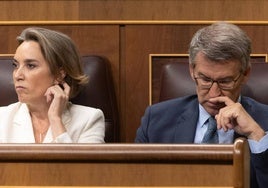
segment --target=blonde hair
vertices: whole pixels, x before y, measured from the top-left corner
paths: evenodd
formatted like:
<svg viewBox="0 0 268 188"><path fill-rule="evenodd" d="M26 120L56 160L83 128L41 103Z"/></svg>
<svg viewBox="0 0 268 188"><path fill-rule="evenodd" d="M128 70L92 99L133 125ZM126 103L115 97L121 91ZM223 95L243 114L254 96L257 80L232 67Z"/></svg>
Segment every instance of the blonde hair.
<svg viewBox="0 0 268 188"><path fill-rule="evenodd" d="M84 74L79 53L74 43L71 38L64 34L60 32L55 31L43 28L32 27L34 28L28 28L22 31L22 32L17 38L19 45L25 41L35 41L40 45L41 51L45 59L48 63L50 68L51 73L55 76L60 76L60 70L64 70L66 74L64 81L71 87L70 98L75 97L80 91L82 86L88 82L88 76Z"/></svg>

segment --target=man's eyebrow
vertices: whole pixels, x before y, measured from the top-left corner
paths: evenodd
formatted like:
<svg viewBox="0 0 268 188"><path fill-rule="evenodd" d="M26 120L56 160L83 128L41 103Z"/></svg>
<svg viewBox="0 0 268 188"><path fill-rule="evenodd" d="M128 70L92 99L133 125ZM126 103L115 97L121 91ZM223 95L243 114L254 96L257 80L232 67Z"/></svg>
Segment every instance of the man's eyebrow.
<svg viewBox="0 0 268 188"><path fill-rule="evenodd" d="M213 79L211 77L207 76L201 72L197 72L197 75L201 77L207 78L208 79ZM231 79L234 77L230 76L226 76L226 77L216 79L218 80L222 80Z"/></svg>
<svg viewBox="0 0 268 188"><path fill-rule="evenodd" d="M202 77L211 78L209 77L204 74L200 72L197 72L197 75Z"/></svg>

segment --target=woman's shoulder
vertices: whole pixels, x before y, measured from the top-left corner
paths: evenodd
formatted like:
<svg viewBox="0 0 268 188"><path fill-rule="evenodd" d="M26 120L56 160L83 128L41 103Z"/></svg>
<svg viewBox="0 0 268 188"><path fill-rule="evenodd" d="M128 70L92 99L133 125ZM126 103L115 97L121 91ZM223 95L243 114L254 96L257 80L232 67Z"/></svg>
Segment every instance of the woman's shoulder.
<svg viewBox="0 0 268 188"><path fill-rule="evenodd" d="M71 113L74 114L74 113L77 114L103 114L102 110L97 108L86 106L76 104L70 103L68 107Z"/></svg>
<svg viewBox="0 0 268 188"><path fill-rule="evenodd" d="M22 113L29 111L27 110L27 106L25 104L18 102L14 103L13 103L6 106L1 106L0 109L0 115L2 119L4 119L8 118L12 115L13 115L19 112L19 110L21 114Z"/></svg>
<svg viewBox="0 0 268 188"><path fill-rule="evenodd" d="M90 122L95 121L98 119L102 119L100 120L104 121L104 114L102 111L102 110L95 108L81 105L73 104L69 104L68 109L64 114L64 116L62 117L69 119L67 118L71 118L74 122L80 121L78 122Z"/></svg>
<svg viewBox="0 0 268 188"><path fill-rule="evenodd" d="M12 103L6 106L2 106L0 107L0 111L7 111L15 109L17 109L23 104L19 102L15 102L17 103Z"/></svg>

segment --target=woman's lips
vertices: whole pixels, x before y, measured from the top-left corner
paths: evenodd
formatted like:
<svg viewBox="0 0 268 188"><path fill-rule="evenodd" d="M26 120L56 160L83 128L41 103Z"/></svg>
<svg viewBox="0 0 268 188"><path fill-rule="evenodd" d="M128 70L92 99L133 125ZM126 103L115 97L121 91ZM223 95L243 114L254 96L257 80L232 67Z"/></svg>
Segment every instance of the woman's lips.
<svg viewBox="0 0 268 188"><path fill-rule="evenodd" d="M20 91L25 89L25 87L21 86L17 86L15 87L17 91Z"/></svg>

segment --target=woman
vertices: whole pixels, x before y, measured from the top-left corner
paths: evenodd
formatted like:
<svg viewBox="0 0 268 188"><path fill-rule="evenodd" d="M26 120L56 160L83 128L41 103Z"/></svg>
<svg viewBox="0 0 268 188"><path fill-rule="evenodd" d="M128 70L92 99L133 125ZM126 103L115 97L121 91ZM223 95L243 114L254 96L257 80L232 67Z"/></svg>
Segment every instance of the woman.
<svg viewBox="0 0 268 188"><path fill-rule="evenodd" d="M13 64L14 68L13 73L13 79L15 88L19 102L4 107L0 107L0 142L5 143L99 143L103 143L105 129L103 112L101 110L70 103L69 99L77 95L81 87L88 82L88 78L83 72L78 52L74 44L70 38L62 33L42 28L26 28L18 38L19 45L15 52Z"/></svg>

